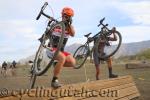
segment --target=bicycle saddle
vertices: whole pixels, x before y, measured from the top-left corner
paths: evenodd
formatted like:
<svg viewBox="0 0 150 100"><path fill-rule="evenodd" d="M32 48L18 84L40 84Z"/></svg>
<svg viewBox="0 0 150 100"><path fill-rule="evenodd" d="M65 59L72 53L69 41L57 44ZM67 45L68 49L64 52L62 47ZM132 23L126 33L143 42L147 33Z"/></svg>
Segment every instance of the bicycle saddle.
<svg viewBox="0 0 150 100"><path fill-rule="evenodd" d="M85 35L84 36L88 38L90 34L91 34L93 33L89 33Z"/></svg>

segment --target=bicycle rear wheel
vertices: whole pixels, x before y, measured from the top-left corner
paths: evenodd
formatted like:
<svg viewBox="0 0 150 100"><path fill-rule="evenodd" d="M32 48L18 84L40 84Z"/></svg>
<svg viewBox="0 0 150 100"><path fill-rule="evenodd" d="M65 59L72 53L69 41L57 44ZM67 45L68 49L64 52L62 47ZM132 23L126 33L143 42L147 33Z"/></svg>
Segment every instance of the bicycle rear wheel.
<svg viewBox="0 0 150 100"><path fill-rule="evenodd" d="M45 35L43 36L43 40L39 47L39 48L35 56L35 58L33 64L33 69L35 73L35 75L39 76L45 73L52 64L54 60L54 59L57 55L60 50L61 46L62 48L64 38L65 26L63 22L58 22L60 23L57 23L53 25L52 26L48 32L50 32L50 34L52 33L54 29L59 27L60 30L61 28L61 33L60 33L61 35L59 39L59 41L57 45L57 49L56 50L51 57L48 57L47 53L46 52L46 51L50 51L53 52L52 48L53 40L52 36L50 35L47 40Z"/></svg>
<svg viewBox="0 0 150 100"><path fill-rule="evenodd" d="M94 47L95 52L97 53L100 59L104 60L114 55L119 49L121 45L122 41L122 37L120 33L121 32L116 31L115 34L117 38L117 40L115 41L110 41L106 39L109 37L109 38L114 36L111 34L109 34L109 36L105 36L105 40L107 40L107 42L105 43L105 47L104 44L99 41L101 41L99 36L99 40L98 38L97 40Z"/></svg>
<svg viewBox="0 0 150 100"><path fill-rule="evenodd" d="M73 56L75 58L76 62L76 66L73 68L78 69L82 67L82 66L85 62L89 54L89 50L88 46L84 45L83 45L79 47L75 52Z"/></svg>

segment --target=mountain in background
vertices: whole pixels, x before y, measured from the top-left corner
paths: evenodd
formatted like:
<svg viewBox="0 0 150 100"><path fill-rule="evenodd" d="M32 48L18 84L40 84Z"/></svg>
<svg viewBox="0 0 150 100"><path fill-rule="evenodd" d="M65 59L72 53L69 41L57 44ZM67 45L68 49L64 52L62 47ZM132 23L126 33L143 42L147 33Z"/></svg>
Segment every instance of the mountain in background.
<svg viewBox="0 0 150 100"><path fill-rule="evenodd" d="M140 52L149 48L150 48L150 40L146 41L137 42L129 43L123 43L118 51L114 56L116 58L123 56L126 56L135 55ZM67 51L71 53L72 55L78 47L82 45L83 44L74 43L74 44L67 46L66 45L65 51ZM26 58L20 60L19 62L24 64L28 62L29 60L33 60L34 59L34 55L33 55L31 56L30 56Z"/></svg>
<svg viewBox="0 0 150 100"><path fill-rule="evenodd" d="M65 47L65 51L67 51L72 54L74 54L74 53L78 48L78 47L82 45L83 44L75 43L71 45Z"/></svg>
<svg viewBox="0 0 150 100"><path fill-rule="evenodd" d="M116 59L117 58L121 56L126 56L135 55L140 52L149 48L150 48L150 40L146 41L136 42L130 43L126 43L122 44L120 48L116 54L115 55Z"/></svg>
<svg viewBox="0 0 150 100"><path fill-rule="evenodd" d="M114 58L117 58L121 56L127 56L134 55L146 49L150 48L150 40L146 41L137 42L129 43L123 43L118 51L114 56L116 57ZM75 44L77 43L71 45L66 47L65 50L73 54L78 47L82 45L83 44Z"/></svg>

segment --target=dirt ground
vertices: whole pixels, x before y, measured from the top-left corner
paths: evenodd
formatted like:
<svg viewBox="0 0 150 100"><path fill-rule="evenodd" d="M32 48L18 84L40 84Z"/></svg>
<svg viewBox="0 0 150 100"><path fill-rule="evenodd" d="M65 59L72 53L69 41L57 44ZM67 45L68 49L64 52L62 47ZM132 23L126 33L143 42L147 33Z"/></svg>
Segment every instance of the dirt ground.
<svg viewBox="0 0 150 100"><path fill-rule="evenodd" d="M150 73L150 68L136 69L125 69L125 64L113 64L113 69L114 73L119 75L120 76L128 75L132 75L136 83L137 87L139 90L141 95L140 100L150 100L150 94L149 96L150 90L150 77L149 79ZM30 66L17 66L17 68L12 70L9 70L6 77L4 77L1 73L0 76L0 89L5 88L9 90L26 89L30 86L29 85L30 73L29 75ZM74 83L85 82L88 80L90 81L95 80L95 68L93 64L88 62L82 68L78 69L67 68L63 68L63 71L62 71L59 79L62 84L69 84ZM45 75L37 77L36 86L39 86L50 87L50 83L51 81L53 68L52 68L48 70L48 71ZM107 66L104 64L102 64L101 69L101 79L107 79L108 77L108 73Z"/></svg>

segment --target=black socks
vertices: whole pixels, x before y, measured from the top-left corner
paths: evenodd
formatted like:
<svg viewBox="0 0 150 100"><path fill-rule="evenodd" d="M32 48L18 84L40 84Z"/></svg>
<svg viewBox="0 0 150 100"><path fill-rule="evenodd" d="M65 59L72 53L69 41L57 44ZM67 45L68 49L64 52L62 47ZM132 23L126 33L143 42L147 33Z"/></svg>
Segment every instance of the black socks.
<svg viewBox="0 0 150 100"><path fill-rule="evenodd" d="M112 68L108 68L109 72L109 76L113 75L112 74Z"/></svg>

